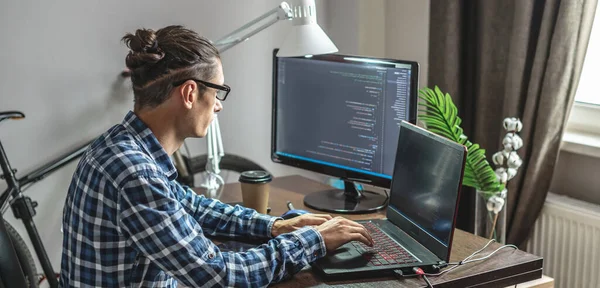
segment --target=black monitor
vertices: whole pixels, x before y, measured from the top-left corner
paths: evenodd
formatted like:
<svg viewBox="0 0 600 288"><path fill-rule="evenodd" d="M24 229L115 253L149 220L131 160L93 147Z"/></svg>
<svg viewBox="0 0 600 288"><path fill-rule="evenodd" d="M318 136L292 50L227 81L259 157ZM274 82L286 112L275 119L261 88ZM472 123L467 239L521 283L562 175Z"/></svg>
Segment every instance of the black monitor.
<svg viewBox="0 0 600 288"><path fill-rule="evenodd" d="M384 208L387 203L387 197L379 193L357 189L357 182L390 189L401 120L416 123L419 66L418 62L336 54L318 55L310 57L276 57L277 48L273 55L273 85L271 158L275 162L341 178L344 182L344 189L332 189L309 194L304 199L305 205L314 209L336 213L360 213L371 212Z"/></svg>

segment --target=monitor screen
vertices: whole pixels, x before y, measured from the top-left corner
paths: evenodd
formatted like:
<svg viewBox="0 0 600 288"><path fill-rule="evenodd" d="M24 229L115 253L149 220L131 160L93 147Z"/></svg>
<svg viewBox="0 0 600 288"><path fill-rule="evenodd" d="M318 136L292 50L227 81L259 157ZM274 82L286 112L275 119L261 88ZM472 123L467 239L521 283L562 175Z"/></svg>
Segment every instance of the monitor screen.
<svg viewBox="0 0 600 288"><path fill-rule="evenodd" d="M273 136L272 147L272 156L274 161L338 177L360 181L383 187L389 187L392 176L400 122L404 120L415 124L418 80L418 66L417 62L329 54L310 57L274 58Z"/></svg>

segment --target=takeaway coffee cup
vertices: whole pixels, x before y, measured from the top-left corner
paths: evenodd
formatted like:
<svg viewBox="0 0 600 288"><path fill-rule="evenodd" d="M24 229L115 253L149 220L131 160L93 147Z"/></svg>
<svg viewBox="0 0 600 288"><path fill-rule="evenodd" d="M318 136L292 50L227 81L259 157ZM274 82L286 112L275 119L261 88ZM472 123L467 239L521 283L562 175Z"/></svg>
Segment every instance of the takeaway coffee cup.
<svg viewBox="0 0 600 288"><path fill-rule="evenodd" d="M272 176L268 172L260 170L253 171L248 171L242 172L239 178L241 185L243 204L244 207L255 209L258 213L266 214L267 210L269 194L270 189L269 184L272 180Z"/></svg>

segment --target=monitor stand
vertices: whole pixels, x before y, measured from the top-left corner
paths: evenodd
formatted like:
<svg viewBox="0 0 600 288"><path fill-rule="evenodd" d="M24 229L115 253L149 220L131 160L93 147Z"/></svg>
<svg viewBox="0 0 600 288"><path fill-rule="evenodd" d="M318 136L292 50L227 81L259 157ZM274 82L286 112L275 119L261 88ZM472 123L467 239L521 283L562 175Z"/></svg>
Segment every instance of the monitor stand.
<svg viewBox="0 0 600 288"><path fill-rule="evenodd" d="M344 190L334 189L316 192L309 194L304 197L304 204L308 207L318 210L327 212L336 213L354 214L369 213L382 209L387 205L387 197L383 195L370 191L361 191L357 190L354 182L343 179L344 183Z"/></svg>

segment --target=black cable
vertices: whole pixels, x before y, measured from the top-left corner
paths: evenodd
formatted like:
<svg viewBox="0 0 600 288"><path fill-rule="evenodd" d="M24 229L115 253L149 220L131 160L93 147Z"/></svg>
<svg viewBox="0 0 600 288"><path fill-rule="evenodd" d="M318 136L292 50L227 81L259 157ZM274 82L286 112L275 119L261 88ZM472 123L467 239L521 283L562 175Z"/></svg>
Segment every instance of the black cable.
<svg viewBox="0 0 600 288"><path fill-rule="evenodd" d="M429 287L433 288L433 286L429 280L428 279L426 275L423 275L423 278L427 284L427 287L429 288Z"/></svg>

